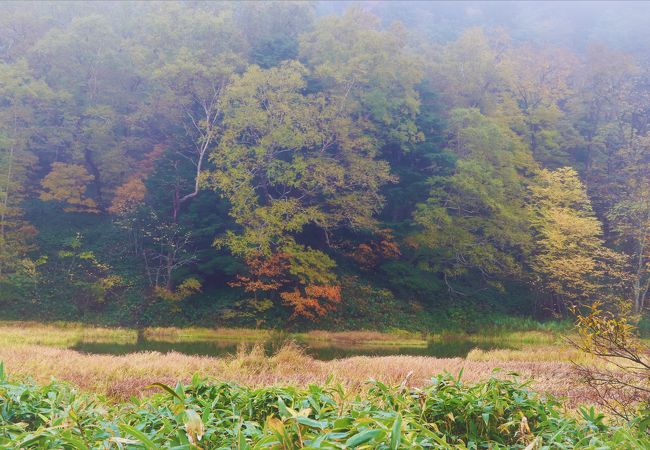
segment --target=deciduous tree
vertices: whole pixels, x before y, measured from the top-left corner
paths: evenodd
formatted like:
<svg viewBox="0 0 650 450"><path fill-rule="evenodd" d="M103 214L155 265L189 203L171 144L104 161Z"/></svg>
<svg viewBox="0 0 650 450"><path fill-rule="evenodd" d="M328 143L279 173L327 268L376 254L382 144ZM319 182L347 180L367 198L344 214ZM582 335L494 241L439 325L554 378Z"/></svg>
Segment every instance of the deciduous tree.
<svg viewBox="0 0 650 450"><path fill-rule="evenodd" d="M29 178L36 163L37 159L33 152L34 143L42 139L41 133L47 130L48 105L54 95L46 84L33 78L25 61L22 60L14 64L0 64L0 277L18 263L30 247L30 240L36 233L36 229L27 223L23 217L22 202L29 191L30 183Z"/></svg>
<svg viewBox="0 0 650 450"><path fill-rule="evenodd" d="M373 227L373 216L383 204L379 188L391 179L386 162L375 159L376 152L372 140L363 134L364 128L357 123L340 98L329 98L323 95L305 93L307 69L295 61L277 68L263 70L254 66L233 82L225 99L224 114L224 133L220 144L210 158L217 168L210 176L211 184L227 198L232 206L231 215L242 228L242 232L231 231L218 242L241 256L260 255L267 257L277 252L292 254L290 272L304 275L303 286L313 284L310 279L318 266L329 259L323 252L297 245L296 237L308 223L322 229L326 242L330 232L338 227ZM324 269L334 264L327 262Z"/></svg>
<svg viewBox="0 0 650 450"><path fill-rule="evenodd" d="M448 176L438 176L431 179L432 188L429 199L420 205L413 218L421 230L415 235L415 242L424 247L437 250L435 258L429 260L432 269L441 273L445 279L463 274L469 270L476 270L488 279L498 276L511 276L521 272L521 258L530 250L531 238L528 230L529 217L526 207L528 175L536 167L527 148L513 132L493 119L487 118L476 109L458 109L451 113L449 150L458 158L454 173Z"/></svg>
<svg viewBox="0 0 650 450"><path fill-rule="evenodd" d="M85 168L81 165L58 163L52 164L51 170L41 183L43 190L41 193L40 198L45 201L58 201L63 203L66 211L89 212L97 212L95 201L87 197L87 192L88 184L93 180L93 176L87 172Z"/></svg>
<svg viewBox="0 0 650 450"><path fill-rule="evenodd" d="M650 135L634 137L628 144L617 152L620 163L617 178L616 201L607 216L611 224L613 240L619 244L621 249L630 256L632 268L631 279L631 291L633 310L638 313L643 311L650 287Z"/></svg>
<svg viewBox="0 0 650 450"><path fill-rule="evenodd" d="M585 189L574 169L565 167L552 171L544 169L539 172L535 184L531 185L533 217L532 224L535 235L535 250L530 263L539 288L548 293L553 299L553 307L561 312L568 304L583 304L595 298L613 298L617 295L622 295L625 286L623 269L625 261L622 256L605 247L602 232L602 225L595 216Z"/></svg>

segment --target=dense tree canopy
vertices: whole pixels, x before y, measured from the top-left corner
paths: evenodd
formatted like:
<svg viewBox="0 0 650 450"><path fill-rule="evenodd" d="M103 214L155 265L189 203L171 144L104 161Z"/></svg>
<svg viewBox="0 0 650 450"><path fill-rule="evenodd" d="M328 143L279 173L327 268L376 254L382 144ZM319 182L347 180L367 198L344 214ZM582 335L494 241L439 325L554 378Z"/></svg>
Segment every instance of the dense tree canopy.
<svg viewBox="0 0 650 450"><path fill-rule="evenodd" d="M296 323L372 315L383 308L414 312L467 305L512 305L529 314L565 313L568 304L594 298L625 300L642 313L650 293L650 78L648 54L605 37L588 45L565 38L535 40L520 27L478 27L471 21L424 24L416 15L426 7L412 4L412 14L398 14L391 4L350 6L296 2L13 3L7 4L0 20L0 302L20 316L36 305L56 316L114 315L136 325L182 314L186 321L233 319L262 324L271 320Z"/></svg>

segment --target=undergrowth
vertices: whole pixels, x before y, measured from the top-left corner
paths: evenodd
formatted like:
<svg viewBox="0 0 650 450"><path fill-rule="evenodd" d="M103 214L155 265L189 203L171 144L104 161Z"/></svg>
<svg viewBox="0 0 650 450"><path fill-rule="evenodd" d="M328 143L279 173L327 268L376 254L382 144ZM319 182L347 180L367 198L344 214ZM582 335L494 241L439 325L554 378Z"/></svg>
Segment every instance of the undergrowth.
<svg viewBox="0 0 650 450"><path fill-rule="evenodd" d="M9 381L3 373L0 364L0 448L15 449L160 449L304 449L327 448L419 449L430 448L450 449L509 448L531 449L562 448L649 448L650 439L633 425L617 426L607 423L604 417L590 409L581 409L575 417L566 414L555 400L538 395L514 378L505 381L495 378L469 386L450 374L434 377L429 387L422 389L409 388L406 381L399 386L390 386L374 381L364 394L351 394L333 383L301 389L289 387L271 387L253 389L226 383L212 384L195 375L190 384L171 387L161 384L154 385L161 393L142 399L134 399L125 403L113 404L97 396L79 392L69 385L56 382L43 386Z"/></svg>

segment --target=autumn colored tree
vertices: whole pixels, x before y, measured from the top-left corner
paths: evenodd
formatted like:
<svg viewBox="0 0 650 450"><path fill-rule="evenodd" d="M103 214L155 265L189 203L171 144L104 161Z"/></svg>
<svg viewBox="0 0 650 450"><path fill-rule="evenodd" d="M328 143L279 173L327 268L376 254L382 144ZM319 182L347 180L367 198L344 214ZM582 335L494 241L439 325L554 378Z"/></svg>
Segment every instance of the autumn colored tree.
<svg viewBox="0 0 650 450"><path fill-rule="evenodd" d="M288 282L286 275L288 271L288 260L287 255L280 253L276 253L270 257L265 258L260 255L250 256L246 262L249 271L249 275L238 274L235 281L230 282L230 286L243 287L246 292L254 293L256 296L260 293L271 291L275 291Z"/></svg>
<svg viewBox="0 0 650 450"><path fill-rule="evenodd" d="M351 254L352 259L359 264L359 266L366 270L373 270L377 268L381 262L393 259L398 259L401 255L400 248L393 235L392 230L388 229L384 229L376 232L370 241L361 243L355 248Z"/></svg>
<svg viewBox="0 0 650 450"><path fill-rule="evenodd" d="M569 304L582 304L589 303L595 298L605 299L623 294L625 288L624 257L605 247L602 234L602 225L595 216L585 189L575 170L571 168L561 168L554 171L544 170L540 171L535 184L531 185L533 215L532 224L535 234L535 250L531 262L536 284L553 298L553 308L560 312Z"/></svg>
<svg viewBox="0 0 650 450"><path fill-rule="evenodd" d="M580 363L576 364L580 378L593 392L598 403L614 415L627 421L637 421L642 429L647 431L647 425L650 420L650 349L640 337L635 323L638 319L630 311L629 304L607 305L597 301L585 308L575 308L576 320L577 338L571 338L570 342L581 351L596 358L601 364L591 364Z"/></svg>
<svg viewBox="0 0 650 450"><path fill-rule="evenodd" d="M648 156L650 124L650 70L641 40L633 47L623 37L600 32L560 34L528 29L528 13L509 24L481 6L447 17L456 6L367 4L349 8L343 4L199 2L162 2L6 4L0 20L0 295L19 312L51 301L49 293L75 284L66 271L66 262L102 278L114 270L97 271L89 259L78 265L78 256L59 258L61 227L73 226L93 238L88 248L98 261L110 261L129 282L129 295L116 288L93 309L111 308L110 317L158 317L158 306L179 321L194 318L197 305L223 319L262 324L281 311L294 321L317 321L341 305L343 280L355 278L372 292L378 287L413 308L444 308L444 288L469 307L486 299L527 312L538 312L538 298L555 311L596 297L608 304L623 297L639 315L646 309L650 285ZM216 291L233 285L232 300L211 302ZM531 295L509 295L514 285ZM354 297L344 303L356 315Z"/></svg>
<svg viewBox="0 0 650 450"><path fill-rule="evenodd" d="M95 201L87 197L86 193L89 183L93 180L93 176L89 174L83 166L79 165L60 163L53 163L51 170L41 183L43 190L40 195L41 200L48 201L58 201L65 205L64 211L87 212L97 212Z"/></svg>
<svg viewBox="0 0 650 450"><path fill-rule="evenodd" d="M59 91L66 100L60 105L64 116L59 120L66 125L56 129L56 142L43 157L47 165L57 161L75 165L82 164L92 177L89 187L89 196L95 201L97 209L104 210L108 205L108 196L123 180L123 174L128 173L132 159L128 152L128 140L121 136L120 131L128 127L126 119L134 109L133 103L139 96L139 90L126 90L121 87L135 85L135 74L131 71L126 52L120 50L118 36L114 24L104 16L91 14L81 17L74 18L67 27L50 29L29 52L28 59L30 65L50 87Z"/></svg>
<svg viewBox="0 0 650 450"><path fill-rule="evenodd" d="M150 175L154 172L156 163L162 156L165 150L164 146L156 145L138 164L134 173L120 186L116 190L110 206L107 211L115 217L115 222L122 228L128 232L130 244L134 255L141 256L147 261L144 257L146 236L151 236L143 226L143 217L146 204L147 189L145 184Z"/></svg>
<svg viewBox="0 0 650 450"><path fill-rule="evenodd" d="M145 182L154 170L156 161L161 158L165 150L164 145L156 145L150 152L146 154L145 158L138 163L136 171L120 186L116 190L115 195L107 212L123 218L135 212L140 207L144 204L146 192Z"/></svg>
<svg viewBox="0 0 650 450"><path fill-rule="evenodd" d="M246 292L253 293L255 297L255 302L262 300L261 295L273 297L279 295L283 303L291 308L293 319L307 319L313 321L317 321L330 312L336 309L337 304L341 301L341 289L336 280L329 272L335 266L332 261L306 249L296 246L289 248L289 253L276 253L267 258L262 255L254 255L245 260L249 271L247 275L239 274L236 280L229 284L235 287L242 287ZM312 267L307 266L304 260L310 257L315 257Z"/></svg>
<svg viewBox="0 0 650 450"><path fill-rule="evenodd" d="M145 202L146 187L143 180L138 176L131 176L127 181L117 188L111 205L108 210L111 213L120 216L125 216L134 211Z"/></svg>
<svg viewBox="0 0 650 450"><path fill-rule="evenodd" d="M185 298L192 292L198 292L195 286L198 281L195 277L185 278L188 283L180 290L175 290L175 284L179 281L174 278L175 271L193 262L195 257L191 249L192 233L173 218L171 214L176 191L152 192L151 185L159 179L163 179L163 187L168 189L169 171L169 151L162 145L156 145L139 163L135 172L118 188L108 211L114 216L115 223L128 232L133 255L141 258L148 283L154 293L159 297L171 300ZM173 166L175 160L172 155L171 177L178 175Z"/></svg>
<svg viewBox="0 0 650 450"><path fill-rule="evenodd" d="M331 99L319 94L304 94L306 68L299 63L294 62L264 71L254 66L234 81L228 92L224 109L224 132L221 144L210 158L217 168L210 176L211 184L227 198L232 206L231 215L243 230L240 234L230 231L218 243L243 256L260 254L268 257L276 252L292 254L290 272L316 275L315 268L322 264L331 265L323 252L298 245L294 237L309 223L321 228L326 242L332 230L342 226L355 227L373 227L373 216L382 205L382 198L378 191L381 185L391 180L386 163L374 158L376 151L340 98ZM300 281L305 285L312 284L311 275Z"/></svg>
<svg viewBox="0 0 650 450"><path fill-rule="evenodd" d="M650 135L634 137L627 145L619 150L618 157L621 163L617 176L616 202L609 211L607 216L610 221L614 239L620 246L622 250L630 256L632 268L631 279L631 294L634 313L643 312L650 287L650 250L649 246L650 230Z"/></svg>
<svg viewBox="0 0 650 450"><path fill-rule="evenodd" d="M132 56L141 62L138 75L141 77L145 98L140 108L130 116L136 127L142 130L143 138L150 146L164 148L163 153L138 155L141 162L154 161L154 169L150 172L161 192L151 195L138 213L141 220L130 220L128 228L133 236L149 236L149 239L139 239L140 244L134 247L144 258L150 282L157 290L166 289L173 295L175 271L194 260L190 243L193 238L193 230L185 225L181 217L183 210L187 211L190 201L199 195L207 168L209 150L218 144L221 135L222 97L231 77L243 64L242 56L247 51L245 39L236 28L232 11L228 8L213 8L208 3L189 8L177 3L169 3L146 13L144 26L139 31L137 41L130 51ZM134 202L139 200L146 189L142 170L136 170L119 189L114 201ZM142 227L138 231L134 228L136 224Z"/></svg>

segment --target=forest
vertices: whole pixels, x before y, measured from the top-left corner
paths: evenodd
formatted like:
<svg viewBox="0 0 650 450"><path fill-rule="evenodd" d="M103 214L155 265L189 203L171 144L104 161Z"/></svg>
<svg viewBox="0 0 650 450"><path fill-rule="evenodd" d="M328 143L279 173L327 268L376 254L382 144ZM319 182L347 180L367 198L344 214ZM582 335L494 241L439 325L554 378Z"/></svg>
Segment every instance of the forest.
<svg viewBox="0 0 650 450"><path fill-rule="evenodd" d="M499 13L500 3L464 5L412 3L405 9L394 3L221 2L37 3L8 2L0 17L0 306L4 320L68 320L127 326L175 325L434 330L448 325L469 330L510 317L563 318L573 306L598 300L642 315L648 303L650 272L650 52L640 42L647 31L627 4L610 17L612 5L604 3L597 14L570 2L558 8L555 25L532 27L536 13L548 18L552 5L519 6L507 17ZM565 25L578 13L585 14L572 28ZM603 30L587 33L589 19ZM640 31L636 42L623 29Z"/></svg>
<svg viewBox="0 0 650 450"><path fill-rule="evenodd" d="M453 450L650 449L650 2L181 1L0 1L0 449L33 450L295 450L302 449Z"/></svg>

